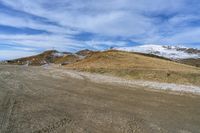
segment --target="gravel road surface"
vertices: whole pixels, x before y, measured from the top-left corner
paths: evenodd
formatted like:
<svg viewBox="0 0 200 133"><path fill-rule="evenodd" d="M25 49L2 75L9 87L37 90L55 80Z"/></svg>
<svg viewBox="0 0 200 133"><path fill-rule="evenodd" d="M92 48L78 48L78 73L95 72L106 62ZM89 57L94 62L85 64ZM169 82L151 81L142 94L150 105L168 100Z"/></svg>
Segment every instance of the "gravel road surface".
<svg viewBox="0 0 200 133"><path fill-rule="evenodd" d="M165 89L159 90L157 86L154 91L153 86L147 85L139 85L139 80L137 84L123 81L123 82L116 78L117 82L114 83L115 77L108 81L109 77L66 70L50 67L33 67L0 65L0 133L200 133L200 98L199 94L191 93L174 93ZM179 86L182 92L182 87L189 87L187 86ZM173 84L171 87L173 91ZM198 87L193 89L198 89Z"/></svg>

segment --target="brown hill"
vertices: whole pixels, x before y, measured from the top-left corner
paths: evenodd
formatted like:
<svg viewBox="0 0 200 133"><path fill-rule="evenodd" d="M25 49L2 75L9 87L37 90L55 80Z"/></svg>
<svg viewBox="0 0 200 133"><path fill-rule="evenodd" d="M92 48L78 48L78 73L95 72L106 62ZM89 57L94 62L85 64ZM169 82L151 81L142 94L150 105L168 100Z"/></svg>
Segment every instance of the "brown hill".
<svg viewBox="0 0 200 133"><path fill-rule="evenodd" d="M38 55L22 58L7 61L8 64L23 65L27 64L30 65L38 66L50 63L57 63L55 64L64 63L68 63L66 62L70 63L75 62L79 60L79 57L71 53L65 52L60 52L53 50L49 50L51 51L46 51Z"/></svg>
<svg viewBox="0 0 200 133"><path fill-rule="evenodd" d="M59 52L54 50L50 50L34 56L7 61L9 65L10 64L21 65L29 64L27 65L34 65L38 66L50 63L65 65L67 68L90 72L103 73L111 74L128 78L133 79L147 80L152 81L156 81L172 83L191 84L200 85L200 69L196 67L190 66L191 59L189 65L181 64L170 60L166 58L161 57L149 54L145 54L129 52L126 52L114 50L105 51L101 52L97 51L96 52L88 50L84 50L80 51L75 54L70 53L66 52ZM195 59L192 63L196 63ZM186 62L180 62L183 63L188 63Z"/></svg>
<svg viewBox="0 0 200 133"><path fill-rule="evenodd" d="M158 57L151 57L148 55L139 54L135 53L125 52L113 50L108 50L110 51L98 52L94 53L84 59L74 63L66 65L67 69L68 68L84 71L113 74L117 76L120 76L133 79L138 79L154 81L158 81L162 82L191 84L200 85L200 69L190 66L182 64L177 63L169 60L157 58Z"/></svg>

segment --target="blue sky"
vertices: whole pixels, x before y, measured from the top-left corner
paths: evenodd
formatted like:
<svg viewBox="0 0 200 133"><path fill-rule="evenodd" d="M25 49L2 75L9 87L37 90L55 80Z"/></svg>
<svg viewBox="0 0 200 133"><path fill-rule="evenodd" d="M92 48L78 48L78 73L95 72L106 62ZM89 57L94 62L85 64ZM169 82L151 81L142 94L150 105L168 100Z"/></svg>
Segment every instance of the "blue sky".
<svg viewBox="0 0 200 133"><path fill-rule="evenodd" d="M144 44L184 45L190 47L200 48L200 0L118 0L57 0L53 1L45 0L0 0L0 60L5 59L9 59L36 54L49 49L55 49L63 51L75 51L86 48L99 50L108 48L112 46L117 47L130 46Z"/></svg>

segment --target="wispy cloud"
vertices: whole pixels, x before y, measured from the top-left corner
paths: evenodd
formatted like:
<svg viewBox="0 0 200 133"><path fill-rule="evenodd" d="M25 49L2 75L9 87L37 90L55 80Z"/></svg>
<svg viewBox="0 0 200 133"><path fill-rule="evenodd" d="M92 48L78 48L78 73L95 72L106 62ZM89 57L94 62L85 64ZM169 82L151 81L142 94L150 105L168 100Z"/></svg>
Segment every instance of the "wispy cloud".
<svg viewBox="0 0 200 133"><path fill-rule="evenodd" d="M196 45L196 48L200 40L199 41L200 26L199 20L200 14L200 2L197 0L153 0L149 1L143 0L103 0L99 1L93 0L58 0L54 1L44 0L0 0L0 40L2 44L14 44L20 46L20 47L41 49L45 50L54 47L61 50L77 50L83 48L101 49L113 46L131 45L136 43L140 44L145 43L168 44Z"/></svg>

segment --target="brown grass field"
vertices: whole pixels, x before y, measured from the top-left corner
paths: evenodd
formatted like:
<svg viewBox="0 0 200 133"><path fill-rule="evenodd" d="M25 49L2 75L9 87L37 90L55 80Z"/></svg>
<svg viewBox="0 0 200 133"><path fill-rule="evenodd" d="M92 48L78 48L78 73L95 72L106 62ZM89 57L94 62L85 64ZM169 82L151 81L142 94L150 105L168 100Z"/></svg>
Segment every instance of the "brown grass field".
<svg viewBox="0 0 200 133"><path fill-rule="evenodd" d="M181 63L193 66L198 67L200 67L200 58L195 59L191 58L192 59L185 59L178 61Z"/></svg>
<svg viewBox="0 0 200 133"><path fill-rule="evenodd" d="M103 73L112 74L116 76L124 77L130 79L135 79L144 80L155 81L171 83L187 84L200 85L200 69L196 67L191 66L177 63L172 61L167 60L140 54L111 50L107 51L94 53L82 60L65 66L68 68L83 71L93 72L98 73Z"/></svg>

